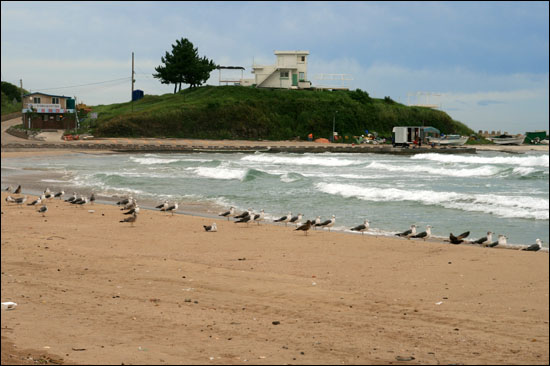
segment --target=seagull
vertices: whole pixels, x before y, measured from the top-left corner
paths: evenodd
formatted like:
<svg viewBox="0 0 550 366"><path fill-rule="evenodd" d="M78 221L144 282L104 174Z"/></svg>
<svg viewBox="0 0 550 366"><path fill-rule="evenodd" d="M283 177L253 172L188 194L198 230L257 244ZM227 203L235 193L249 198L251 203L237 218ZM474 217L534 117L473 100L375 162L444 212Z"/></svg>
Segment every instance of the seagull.
<svg viewBox="0 0 550 366"><path fill-rule="evenodd" d="M126 218L118 222L130 222L132 227L134 226L134 222L135 222L137 218L137 215L134 211L133 215Z"/></svg>
<svg viewBox="0 0 550 366"><path fill-rule="evenodd" d="M65 202L74 202L72 201L76 200L77 196L76 192L73 192L73 196L72 196L65 200Z"/></svg>
<svg viewBox="0 0 550 366"><path fill-rule="evenodd" d="M542 242L540 239L536 239L536 243L522 249L522 250L527 251L537 251L541 249L542 247Z"/></svg>
<svg viewBox="0 0 550 366"><path fill-rule="evenodd" d="M471 231L466 231L468 232L465 232L461 234L456 238L460 240L461 239L467 238L465 237L469 236L470 232Z"/></svg>
<svg viewBox="0 0 550 366"><path fill-rule="evenodd" d="M416 224L415 226L414 224L410 226L410 229L405 231L401 233L395 234L397 236L407 237L409 236L416 235Z"/></svg>
<svg viewBox="0 0 550 366"><path fill-rule="evenodd" d="M135 213L139 213L140 209L138 205L135 206L135 207L124 213L122 214L127 215L129 215Z"/></svg>
<svg viewBox="0 0 550 366"><path fill-rule="evenodd" d="M27 198L26 194L24 197L17 198L15 199L15 203L21 205L26 202Z"/></svg>
<svg viewBox="0 0 550 366"><path fill-rule="evenodd" d="M235 223L247 223L247 227L248 225L248 224L252 218L252 216L250 215L246 215L248 216L245 216L234 222Z"/></svg>
<svg viewBox="0 0 550 366"><path fill-rule="evenodd" d="M32 202L27 204L28 206L32 206L41 204L42 202L42 200L40 196L39 198L38 198Z"/></svg>
<svg viewBox="0 0 550 366"><path fill-rule="evenodd" d="M292 223L294 223L299 224L301 221L303 216L300 212L298 215L291 218L289 222Z"/></svg>
<svg viewBox="0 0 550 366"><path fill-rule="evenodd" d="M136 207L137 203L137 200L132 199L131 201L122 208L120 209L123 210L128 210Z"/></svg>
<svg viewBox="0 0 550 366"><path fill-rule="evenodd" d="M245 211L240 214L234 217L237 219L241 219L247 216L250 216L250 214L252 211L252 209L250 208L246 211Z"/></svg>
<svg viewBox="0 0 550 366"><path fill-rule="evenodd" d="M495 247L498 245L507 244L507 237L504 235L498 235L498 240L494 242L491 243L487 242L483 244L483 246L488 247Z"/></svg>
<svg viewBox="0 0 550 366"><path fill-rule="evenodd" d="M157 206L155 208L162 210L160 211L165 211L168 207L169 205L167 200L165 200L164 203Z"/></svg>
<svg viewBox="0 0 550 366"><path fill-rule="evenodd" d="M316 224L316 226L324 227L328 227L330 233L330 228L334 225L335 221L335 215L332 215L332 218L323 222L319 224Z"/></svg>
<svg viewBox="0 0 550 366"><path fill-rule="evenodd" d="M14 194L17 194L21 193L21 185L18 185L18 186L14 192Z"/></svg>
<svg viewBox="0 0 550 366"><path fill-rule="evenodd" d="M56 197L60 199L62 199L62 195L63 196L65 192L62 190L61 191L55 194L54 197Z"/></svg>
<svg viewBox="0 0 550 366"><path fill-rule="evenodd" d="M49 191L49 187L48 186L44 192L45 198L48 199L52 198L52 195L50 189Z"/></svg>
<svg viewBox="0 0 550 366"><path fill-rule="evenodd" d="M84 198L81 194L80 197L75 199L76 200L73 200L69 203L74 204L78 204L83 201L83 197Z"/></svg>
<svg viewBox="0 0 550 366"><path fill-rule="evenodd" d="M365 219L364 224L359 225L353 228L350 229L353 231L360 231L362 234L363 236L364 232L364 231L368 231L369 227L369 220Z"/></svg>
<svg viewBox="0 0 550 366"><path fill-rule="evenodd" d="M464 241L461 239L458 238L460 237L456 237L451 233L450 233L449 238L450 242L453 244L457 245L462 243Z"/></svg>
<svg viewBox="0 0 550 366"><path fill-rule="evenodd" d="M253 221L257 222L258 225L261 223L259 222L264 220L264 210L262 209L259 214L255 214L253 218Z"/></svg>
<svg viewBox="0 0 550 366"><path fill-rule="evenodd" d="M95 197L94 193L92 192L91 196L90 197L89 201L93 204L96 198Z"/></svg>
<svg viewBox="0 0 550 366"><path fill-rule="evenodd" d="M219 214L219 216L222 216L227 217L228 222L230 217L235 215L235 209L232 205L229 210L223 213Z"/></svg>
<svg viewBox="0 0 550 366"><path fill-rule="evenodd" d="M161 209L161 211L167 211L165 212L171 211L172 213L172 217L174 213L178 208L178 203L176 202L174 202L174 204L165 209Z"/></svg>
<svg viewBox="0 0 550 366"><path fill-rule="evenodd" d="M319 226L320 226L321 221L320 216L317 216L315 220L313 222L312 220L312 225L314 225L314 230L316 230L316 227Z"/></svg>
<svg viewBox="0 0 550 366"><path fill-rule="evenodd" d="M431 234L431 230L432 226L428 225L426 227L426 231L420 233L415 235L409 236L412 238L423 238L423 240L430 238Z"/></svg>
<svg viewBox="0 0 550 366"><path fill-rule="evenodd" d="M83 199L75 203L81 206L82 208L83 206L83 205L88 203L88 200L85 196Z"/></svg>
<svg viewBox="0 0 550 366"><path fill-rule="evenodd" d="M129 198L124 199L118 202L117 201L117 205L125 205L129 203L131 199L132 200L133 199L132 196L129 196Z"/></svg>
<svg viewBox="0 0 550 366"><path fill-rule="evenodd" d="M48 209L46 205L44 203L41 208L36 211L43 214L42 215L44 218L46 211L47 213Z"/></svg>
<svg viewBox="0 0 550 366"><path fill-rule="evenodd" d="M286 227L287 225L287 223L291 220L292 216L290 210L287 215L283 216L278 219L274 220L274 222L284 222Z"/></svg>
<svg viewBox="0 0 550 366"><path fill-rule="evenodd" d="M305 232L305 235L307 235L308 229L309 231L311 227L313 223L313 222L309 220L307 220L306 223L303 224L296 228L295 231L301 230Z"/></svg>
<svg viewBox="0 0 550 366"><path fill-rule="evenodd" d="M5 200L8 204L12 202L14 203L17 201L14 198L9 195L5 198Z"/></svg>
<svg viewBox="0 0 550 366"><path fill-rule="evenodd" d="M492 234L494 234L490 231L488 231L486 237L483 237L477 240L472 242L474 244L482 244L486 242L492 242Z"/></svg>
<svg viewBox="0 0 550 366"><path fill-rule="evenodd" d="M216 223L213 223L213 224L209 226L203 225L204 228L206 232L217 232L217 227Z"/></svg>

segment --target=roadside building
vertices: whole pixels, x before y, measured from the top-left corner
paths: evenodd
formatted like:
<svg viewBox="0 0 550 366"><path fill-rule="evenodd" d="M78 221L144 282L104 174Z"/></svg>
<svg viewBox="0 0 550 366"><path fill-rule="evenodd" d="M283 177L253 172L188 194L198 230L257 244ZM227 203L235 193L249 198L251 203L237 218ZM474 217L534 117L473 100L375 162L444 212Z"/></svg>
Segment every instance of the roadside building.
<svg viewBox="0 0 550 366"><path fill-rule="evenodd" d="M45 94L45 93L37 92L23 95L23 108L22 112L24 117L24 128L50 129L75 129L77 126L75 111L75 99L65 96Z"/></svg>

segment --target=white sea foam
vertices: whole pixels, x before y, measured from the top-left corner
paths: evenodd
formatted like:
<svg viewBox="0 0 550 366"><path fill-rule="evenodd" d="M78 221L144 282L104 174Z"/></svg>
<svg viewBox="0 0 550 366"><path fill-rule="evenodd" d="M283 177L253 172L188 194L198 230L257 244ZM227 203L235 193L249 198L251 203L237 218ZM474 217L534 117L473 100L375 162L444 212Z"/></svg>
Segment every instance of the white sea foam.
<svg viewBox="0 0 550 366"><path fill-rule="evenodd" d="M433 175L439 175L455 177L469 177L492 176L500 172L501 169L497 167L485 165L480 167L463 169L455 168L451 169L434 167L426 165L400 165L384 164L376 162L372 162L367 168L370 169L374 169L391 172L421 173L425 173Z"/></svg>
<svg viewBox="0 0 550 366"><path fill-rule="evenodd" d="M548 220L549 216L549 203L548 199L537 198L533 197L489 194L468 194L452 192L442 192L427 190L411 190L392 188L384 188L364 187L348 184L326 183L317 183L316 187L320 192L347 197L355 197L362 200L383 202L388 201L405 201L418 202L425 205L435 205L450 208L489 213L503 217Z"/></svg>
<svg viewBox="0 0 550 366"><path fill-rule="evenodd" d="M166 159L151 157L146 158L142 158L130 157L130 160L139 164L144 165L162 164L166 164L180 161L180 159Z"/></svg>
<svg viewBox="0 0 550 366"><path fill-rule="evenodd" d="M521 166L534 166L549 167L549 155L539 155L515 156L511 157L507 156L489 157L462 155L444 154L428 153L426 154L418 154L411 157L410 160L424 160L435 161L445 163L457 163L480 164L503 164Z"/></svg>
<svg viewBox="0 0 550 366"><path fill-rule="evenodd" d="M355 165L363 164L363 161L356 160L344 159L339 157L318 155L314 156L309 155L297 156L280 156L272 154L255 154L245 156L240 160L242 161L267 164L280 164L294 166L298 165L301 166L307 165L308 166L322 166L335 167Z"/></svg>
<svg viewBox="0 0 550 366"><path fill-rule="evenodd" d="M524 176L530 175L531 174L537 171L535 168L529 167L515 167L512 172L517 175Z"/></svg>
<svg viewBox="0 0 550 366"><path fill-rule="evenodd" d="M39 181L43 182L52 183L68 183L71 181L64 180L48 179L42 179Z"/></svg>
<svg viewBox="0 0 550 366"><path fill-rule="evenodd" d="M247 173L249 169L237 169L222 167L196 167L192 168L186 168L199 176L208 178L228 180L232 179L243 180Z"/></svg>

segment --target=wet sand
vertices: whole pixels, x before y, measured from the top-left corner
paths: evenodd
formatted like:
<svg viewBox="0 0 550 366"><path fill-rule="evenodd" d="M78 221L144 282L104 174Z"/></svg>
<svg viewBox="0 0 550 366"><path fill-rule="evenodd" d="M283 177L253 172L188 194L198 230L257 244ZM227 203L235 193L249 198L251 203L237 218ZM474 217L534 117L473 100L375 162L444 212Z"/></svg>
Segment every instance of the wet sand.
<svg viewBox="0 0 550 366"><path fill-rule="evenodd" d="M18 302L16 310L2 311L2 336L21 350L48 353L52 359L67 363L98 364L434 364L548 364L549 253L492 249L412 240L312 231L307 236L284 225L247 225L216 219L143 210L134 227L118 221L124 217L116 206L95 204L80 208L53 199L44 218L33 207L6 204L2 193L2 301ZM205 233L202 226L217 223L219 232Z"/></svg>

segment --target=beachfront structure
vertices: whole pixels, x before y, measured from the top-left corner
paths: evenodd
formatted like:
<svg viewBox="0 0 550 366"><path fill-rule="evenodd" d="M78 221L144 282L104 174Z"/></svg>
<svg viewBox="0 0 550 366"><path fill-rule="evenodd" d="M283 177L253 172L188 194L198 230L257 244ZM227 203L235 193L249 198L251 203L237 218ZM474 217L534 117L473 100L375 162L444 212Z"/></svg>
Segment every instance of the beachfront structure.
<svg viewBox="0 0 550 366"><path fill-rule="evenodd" d="M424 144L429 143L428 139L429 137L438 138L440 137L440 131L434 127L428 126L395 126L392 130L392 142L393 146L406 146L411 145L419 141Z"/></svg>
<svg viewBox="0 0 550 366"><path fill-rule="evenodd" d="M252 79L240 79L240 85L247 86L255 86L259 88L303 89L311 88L311 82L307 80L307 67L309 51L303 51L298 50L294 51L274 51L277 60L275 65L258 65L254 64L252 67L252 73L256 76Z"/></svg>
<svg viewBox="0 0 550 366"><path fill-rule="evenodd" d="M22 112L24 117L24 128L50 129L72 129L76 128L75 104L75 99L65 96L47 94L38 92L23 95L23 108Z"/></svg>

